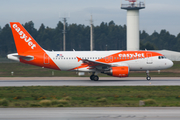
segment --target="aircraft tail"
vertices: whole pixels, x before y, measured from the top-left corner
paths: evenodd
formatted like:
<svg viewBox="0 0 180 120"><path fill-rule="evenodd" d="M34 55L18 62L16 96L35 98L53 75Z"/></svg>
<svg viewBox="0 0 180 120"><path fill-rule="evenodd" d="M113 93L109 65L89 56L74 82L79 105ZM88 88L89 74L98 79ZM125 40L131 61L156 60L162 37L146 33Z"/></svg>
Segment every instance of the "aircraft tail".
<svg viewBox="0 0 180 120"><path fill-rule="evenodd" d="M35 51L39 51L43 50L40 46L33 38L24 28L19 22L12 22L10 23L14 39L16 46L16 48L19 55L20 53L20 55L25 53L26 52Z"/></svg>
<svg viewBox="0 0 180 120"><path fill-rule="evenodd" d="M10 59L22 62L23 63L30 64L43 67L54 69L60 70L60 69L55 63L49 56L45 50L40 47L40 46L33 38L25 29L19 22L12 22L10 23L14 39L16 47L18 53L9 54L6 56Z"/></svg>

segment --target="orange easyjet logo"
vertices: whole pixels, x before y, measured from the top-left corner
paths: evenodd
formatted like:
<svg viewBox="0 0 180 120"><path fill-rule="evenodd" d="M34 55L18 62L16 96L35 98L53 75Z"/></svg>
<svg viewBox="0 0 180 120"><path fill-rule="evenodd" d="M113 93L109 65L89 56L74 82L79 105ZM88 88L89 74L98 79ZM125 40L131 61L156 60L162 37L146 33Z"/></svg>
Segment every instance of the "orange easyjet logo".
<svg viewBox="0 0 180 120"><path fill-rule="evenodd" d="M27 42L28 46L32 47L30 48L32 49L36 48L36 44L35 44L30 40L33 40L29 37L22 31L21 30L17 25L18 24L13 24L13 28L17 31L20 36L20 38L26 42Z"/></svg>

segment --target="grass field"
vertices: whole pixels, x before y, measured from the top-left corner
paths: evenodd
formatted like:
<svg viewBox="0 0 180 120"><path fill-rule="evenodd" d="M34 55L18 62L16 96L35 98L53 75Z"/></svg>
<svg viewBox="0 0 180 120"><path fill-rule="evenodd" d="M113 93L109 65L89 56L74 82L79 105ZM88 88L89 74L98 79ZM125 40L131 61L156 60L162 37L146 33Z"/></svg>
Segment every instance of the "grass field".
<svg viewBox="0 0 180 120"><path fill-rule="evenodd" d="M85 87L81 86L71 87L66 86L56 87L41 87L39 86L35 87L31 86L33 87L1 87L0 90L0 107L139 107L139 101L142 100L146 103L143 107L147 107L151 106L156 107L174 107L172 106L180 107L180 87L178 86L139 86L135 87L131 86L131 87L126 86L116 87Z"/></svg>
<svg viewBox="0 0 180 120"><path fill-rule="evenodd" d="M32 86L30 87L0 87L0 107L139 107L139 101L142 100L145 102L145 107L149 106L158 107L167 107L165 106L172 107L180 107L180 86L139 86L135 87L131 86L131 87L126 86L116 87L85 87L81 86L73 87L64 86L58 87L48 87ZM0 63L0 77L41 77L41 76L45 77L54 76L79 76L74 72L57 71L29 65L20 63ZM163 70L159 75L157 71L151 72L151 76L164 77L164 76L171 77L169 76L176 77L180 77L180 62L174 62L174 66L171 69ZM131 77L136 76L141 76L145 77L146 76L145 72L131 72L130 75ZM11 74L12 70L14 72L13 76ZM98 76L107 76L102 74L101 74ZM52 76L52 70L55 73ZM86 76L90 76L90 74L86 74Z"/></svg>
<svg viewBox="0 0 180 120"><path fill-rule="evenodd" d="M61 76L65 77L67 76L71 77L78 76L78 74L76 72L62 71L53 70L39 67L26 64L20 63L0 63L0 77L31 77L47 77L56 76L54 77ZM173 67L166 70L162 70L159 75L158 71L156 71L150 72L150 76L153 77L180 77L180 62L174 62L174 66ZM140 72L136 71L137 72L130 72L129 76L132 77L145 77L146 75L144 71ZM100 74L99 73L100 78L102 76L106 76L108 75ZM85 76L91 76L87 72ZM12 76L11 73L12 72L14 72L14 75ZM52 75L52 72L54 72L54 75Z"/></svg>

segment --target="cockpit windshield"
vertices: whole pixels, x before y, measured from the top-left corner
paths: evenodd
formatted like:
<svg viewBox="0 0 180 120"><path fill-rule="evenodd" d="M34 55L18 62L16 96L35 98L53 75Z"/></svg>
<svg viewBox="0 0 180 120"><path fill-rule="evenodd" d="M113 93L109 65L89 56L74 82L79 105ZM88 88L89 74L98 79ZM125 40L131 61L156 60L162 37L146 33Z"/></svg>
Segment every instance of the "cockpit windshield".
<svg viewBox="0 0 180 120"><path fill-rule="evenodd" d="M166 57L164 56L160 56L157 58L162 59L166 59Z"/></svg>

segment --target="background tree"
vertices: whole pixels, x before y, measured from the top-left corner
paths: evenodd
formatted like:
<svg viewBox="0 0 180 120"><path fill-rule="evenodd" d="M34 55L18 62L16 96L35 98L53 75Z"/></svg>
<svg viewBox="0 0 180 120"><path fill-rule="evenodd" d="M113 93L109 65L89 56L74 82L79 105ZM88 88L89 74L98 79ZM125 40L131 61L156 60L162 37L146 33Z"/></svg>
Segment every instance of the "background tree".
<svg viewBox="0 0 180 120"><path fill-rule="evenodd" d="M102 22L100 25L94 26L94 50L126 50L126 25L121 26L114 23L114 21L110 21L109 23ZM58 50L62 51L63 49L63 23L60 21L58 22L56 27L54 28L50 28L41 23L41 25L38 30L34 28L34 24L31 20L23 25L25 28L32 36L44 49L49 50L53 50L57 51ZM162 29L159 33L155 31L150 35L144 30L140 32L140 49L143 50L145 49L150 50L157 50L166 49L176 51L180 51L180 33L176 36L172 35L167 31ZM66 50L71 52L74 48L77 51L89 51L90 49L90 27L88 26L83 25L79 24L67 24L66 27ZM0 26L0 57L5 57L9 53L14 53L17 51L16 50L11 30L9 24L6 24L2 29Z"/></svg>

